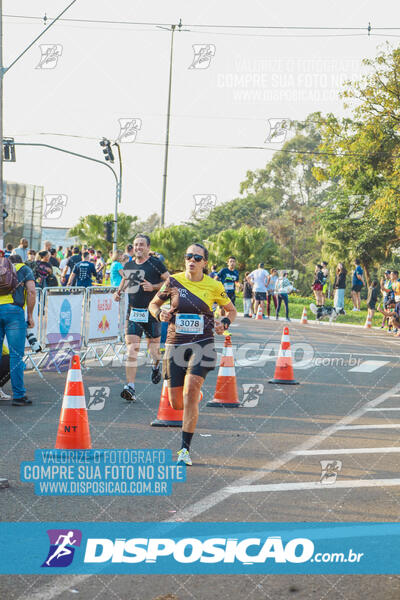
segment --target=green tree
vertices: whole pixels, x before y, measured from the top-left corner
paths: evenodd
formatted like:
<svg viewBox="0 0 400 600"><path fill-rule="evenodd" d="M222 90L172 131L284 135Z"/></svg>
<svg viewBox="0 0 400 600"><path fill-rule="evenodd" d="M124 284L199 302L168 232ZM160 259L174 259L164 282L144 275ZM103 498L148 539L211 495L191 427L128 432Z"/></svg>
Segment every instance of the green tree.
<svg viewBox="0 0 400 600"><path fill-rule="evenodd" d="M188 245L196 241L202 242L196 232L192 227L185 225L175 225L165 228L160 228L153 231L151 237L151 241L152 249L162 254L165 258L167 267L170 272L174 272L183 270L185 265L184 255Z"/></svg>
<svg viewBox="0 0 400 600"><path fill-rule="evenodd" d="M134 225L133 230L134 236L138 233L144 233L148 234L152 233L155 229L159 227L160 223L160 216L156 213L152 213L148 218L142 221L137 221Z"/></svg>
<svg viewBox="0 0 400 600"><path fill-rule="evenodd" d="M69 236L78 238L80 242L101 250L107 252L112 249L112 243L105 241L104 225L108 220L113 222L114 214L102 215L91 214L80 218L78 224L69 230ZM138 220L136 216L129 215L122 213L118 213L118 223L117 246L122 250L132 237L133 233L133 225Z"/></svg>
<svg viewBox="0 0 400 600"><path fill-rule="evenodd" d="M400 190L400 103L400 49L386 48L376 59L363 61L370 70L359 81L348 82L342 95L346 108L350 110L350 115L341 120L331 114L322 119L320 129L322 139L320 149L323 154L319 165L314 168L314 175L325 185L329 184L333 194L321 213L321 222L330 236L331 244L340 246L353 257L359 257L369 279L369 272L384 261L390 260L392 251L400 245L400 216L398 208L398 198Z"/></svg>
<svg viewBox="0 0 400 600"><path fill-rule="evenodd" d="M278 248L274 241L271 239L263 228L255 228L243 226L238 229L228 229L210 237L208 245L209 249L209 257L210 263L214 263L221 267L231 255L235 256L237 260L237 267L239 271L250 270L256 267L259 262L263 262L267 265L271 265L276 260Z"/></svg>

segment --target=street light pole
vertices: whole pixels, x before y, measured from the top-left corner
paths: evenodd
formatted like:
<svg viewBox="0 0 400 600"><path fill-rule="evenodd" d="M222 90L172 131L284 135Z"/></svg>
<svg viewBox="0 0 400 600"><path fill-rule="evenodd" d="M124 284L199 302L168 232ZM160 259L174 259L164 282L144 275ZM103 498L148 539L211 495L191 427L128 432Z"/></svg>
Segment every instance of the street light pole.
<svg viewBox="0 0 400 600"><path fill-rule="evenodd" d="M120 179L117 175L113 168L106 162L78 153L55 146L41 143L35 143L15 142L14 146L28 146L48 148L87 160L95 162L108 168L112 172L115 179L116 186L115 197L115 207L114 226L113 249L114 253L117 248L117 233L118 211L118 204L121 200L121 187L122 167L122 163L120 159ZM118 150L119 152L119 145Z"/></svg>

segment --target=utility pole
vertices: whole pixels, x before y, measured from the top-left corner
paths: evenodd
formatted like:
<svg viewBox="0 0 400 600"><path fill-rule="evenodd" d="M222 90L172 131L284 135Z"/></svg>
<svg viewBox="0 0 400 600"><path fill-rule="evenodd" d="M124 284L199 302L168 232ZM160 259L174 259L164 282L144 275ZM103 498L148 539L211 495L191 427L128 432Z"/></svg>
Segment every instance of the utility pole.
<svg viewBox="0 0 400 600"><path fill-rule="evenodd" d="M0 249L4 249L4 226L3 211L5 204L6 193L3 178L3 79L4 75L3 58L2 20L3 18L2 4L2 0L0 0L0 151L1 149L0 156Z"/></svg>
<svg viewBox="0 0 400 600"><path fill-rule="evenodd" d="M168 164L169 142L170 121L171 103L172 78L173 58L173 46L175 29L178 27L178 31L182 31L182 21L181 18L178 25L171 25L171 34L170 57L169 79L168 96L167 113L166 134L165 149L164 162L163 185L162 197L161 216L160 224L162 228L165 226L165 212L166 200L167 180Z"/></svg>
<svg viewBox="0 0 400 600"><path fill-rule="evenodd" d="M118 142L114 142L114 144L117 148L119 163L119 180L117 184L117 189L115 205L114 223L113 240L113 252L116 252L117 248L118 219L118 205L121 201L122 181L122 158L121 153L120 146Z"/></svg>
<svg viewBox="0 0 400 600"><path fill-rule="evenodd" d="M0 151L1 149L0 156L0 249L4 249L4 227L3 212L5 203L6 195L3 173L3 80L5 74L47 31L68 10L77 0L72 0L68 5L37 37L12 61L8 67L4 67L2 51L3 50L2 27L3 11L2 0L0 0Z"/></svg>

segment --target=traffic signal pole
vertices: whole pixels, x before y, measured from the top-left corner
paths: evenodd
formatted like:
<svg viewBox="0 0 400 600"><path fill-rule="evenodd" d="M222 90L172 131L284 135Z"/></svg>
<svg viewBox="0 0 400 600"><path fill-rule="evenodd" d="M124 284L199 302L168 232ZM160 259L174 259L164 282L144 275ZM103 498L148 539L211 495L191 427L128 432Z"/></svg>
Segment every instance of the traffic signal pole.
<svg viewBox="0 0 400 600"><path fill-rule="evenodd" d="M27 146L48 148L54 150L97 163L106 167L112 172L114 177L116 186L115 191L115 205L114 226L113 249L114 253L117 248L117 239L118 217L118 204L121 199L121 181L114 170L109 163L78 153L48 144L36 143L14 142L14 146ZM120 179L122 176L122 164L120 160Z"/></svg>

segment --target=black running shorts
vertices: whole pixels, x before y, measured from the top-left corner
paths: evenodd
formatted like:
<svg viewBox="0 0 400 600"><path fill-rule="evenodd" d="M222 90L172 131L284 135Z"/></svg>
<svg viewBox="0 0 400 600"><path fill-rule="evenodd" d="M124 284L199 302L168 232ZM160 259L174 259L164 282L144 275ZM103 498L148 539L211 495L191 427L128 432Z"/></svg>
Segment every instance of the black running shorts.
<svg viewBox="0 0 400 600"><path fill-rule="evenodd" d="M168 381L168 387L182 387L184 384L184 380L187 373L193 374L205 378L209 371L215 369L217 361L217 354L215 348L213 338L195 343L180 345L167 345L163 362L163 377Z"/></svg>
<svg viewBox="0 0 400 600"><path fill-rule="evenodd" d="M141 338L144 332L146 337L151 339L161 337L161 323L156 320L150 313L148 316L148 323L137 322L129 320L130 308L129 308L126 320L125 329L125 335L135 335Z"/></svg>

